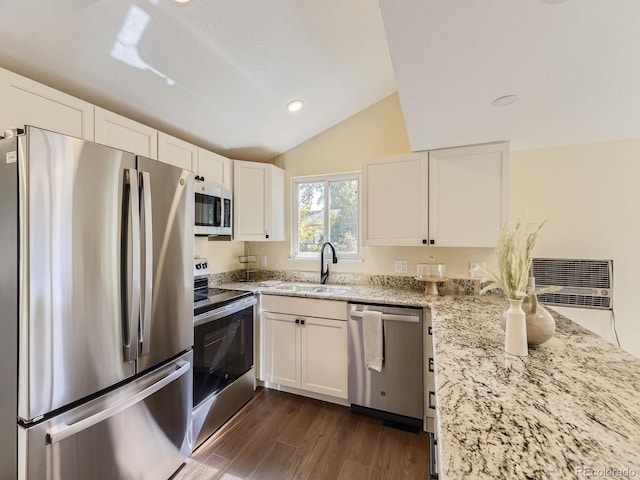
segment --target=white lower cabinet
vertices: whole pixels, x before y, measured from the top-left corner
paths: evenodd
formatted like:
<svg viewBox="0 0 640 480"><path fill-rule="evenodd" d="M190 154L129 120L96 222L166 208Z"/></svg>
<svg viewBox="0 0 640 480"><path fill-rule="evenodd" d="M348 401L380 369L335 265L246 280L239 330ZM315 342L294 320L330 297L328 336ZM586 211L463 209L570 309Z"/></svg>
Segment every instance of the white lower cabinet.
<svg viewBox="0 0 640 480"><path fill-rule="evenodd" d="M300 361L300 337L299 318L295 316L268 312L264 312L262 318L263 327L262 350L262 364L263 380L281 385L300 388L301 384ZM294 321L298 319L298 324Z"/></svg>
<svg viewBox="0 0 640 480"><path fill-rule="evenodd" d="M347 400L348 392L348 369L346 303L337 301L283 297L267 295L263 295L261 301L261 380L266 382Z"/></svg>

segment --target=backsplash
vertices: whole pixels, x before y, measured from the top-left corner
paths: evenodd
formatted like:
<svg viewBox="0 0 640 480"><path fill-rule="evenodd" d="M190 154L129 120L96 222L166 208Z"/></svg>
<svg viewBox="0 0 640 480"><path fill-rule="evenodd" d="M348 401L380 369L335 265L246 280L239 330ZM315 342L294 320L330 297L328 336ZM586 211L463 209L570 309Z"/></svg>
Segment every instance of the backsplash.
<svg viewBox="0 0 640 480"><path fill-rule="evenodd" d="M338 285L363 285L416 290L424 290L426 284L409 276L375 275L340 273L332 273L327 284ZM319 273L315 272L301 271L261 270L258 275L256 281L274 280L284 282L319 283L320 279ZM483 285L480 279L460 278L462 279L450 279L438 284L438 289L441 293L456 294L479 294ZM237 270L228 272L213 274L209 277L211 287L227 283L241 281L245 276L245 270Z"/></svg>

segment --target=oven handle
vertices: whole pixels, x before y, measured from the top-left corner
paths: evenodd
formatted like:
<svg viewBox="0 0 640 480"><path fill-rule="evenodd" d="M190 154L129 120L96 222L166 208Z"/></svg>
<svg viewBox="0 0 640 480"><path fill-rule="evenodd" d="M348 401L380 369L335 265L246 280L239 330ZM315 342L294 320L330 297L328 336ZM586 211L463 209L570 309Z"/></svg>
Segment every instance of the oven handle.
<svg viewBox="0 0 640 480"><path fill-rule="evenodd" d="M248 298L237 301L224 306L217 309L206 312L194 317L194 326L196 327L219 319L238 312L254 305L258 302L255 297L248 297Z"/></svg>

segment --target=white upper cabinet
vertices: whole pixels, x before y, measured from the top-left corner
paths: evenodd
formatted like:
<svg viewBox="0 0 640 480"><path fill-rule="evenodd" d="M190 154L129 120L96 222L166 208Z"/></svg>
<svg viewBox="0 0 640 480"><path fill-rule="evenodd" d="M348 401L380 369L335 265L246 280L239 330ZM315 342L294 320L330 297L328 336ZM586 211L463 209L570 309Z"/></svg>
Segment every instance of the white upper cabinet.
<svg viewBox="0 0 640 480"><path fill-rule="evenodd" d="M210 185L223 186L229 190L233 190L233 160L213 152L198 147L197 166L195 172L200 181Z"/></svg>
<svg viewBox="0 0 640 480"><path fill-rule="evenodd" d="M158 160L181 168L193 171L197 168L198 147L185 141L162 132L158 132Z"/></svg>
<svg viewBox="0 0 640 480"><path fill-rule="evenodd" d="M502 227L507 220L508 174L509 155L508 144L490 144L477 146L446 149L429 152L429 238L439 246L482 247L495 247Z"/></svg>
<svg viewBox="0 0 640 480"><path fill-rule="evenodd" d="M438 150L370 159L364 162L364 244L371 246L416 246L420 245L474 247L494 247L503 224L507 221L508 165L508 144L487 144L482 145Z"/></svg>
<svg viewBox="0 0 640 480"><path fill-rule="evenodd" d="M426 187L428 183L428 156L425 152L403 155L395 155L367 160L364 165L363 228L363 241L365 245L388 246L413 246L422 244L422 240L428 238L428 197Z"/></svg>
<svg viewBox="0 0 640 480"><path fill-rule="evenodd" d="M270 164L234 160L234 239L241 241L285 241L284 216L284 170Z"/></svg>
<svg viewBox="0 0 640 480"><path fill-rule="evenodd" d="M88 140L93 141L94 137L94 105L6 70L0 68L0 131L16 128L23 128L26 124Z"/></svg>
<svg viewBox="0 0 640 480"><path fill-rule="evenodd" d="M95 109L95 142L124 150L153 159L158 159L158 134L157 130L117 114L96 106Z"/></svg>

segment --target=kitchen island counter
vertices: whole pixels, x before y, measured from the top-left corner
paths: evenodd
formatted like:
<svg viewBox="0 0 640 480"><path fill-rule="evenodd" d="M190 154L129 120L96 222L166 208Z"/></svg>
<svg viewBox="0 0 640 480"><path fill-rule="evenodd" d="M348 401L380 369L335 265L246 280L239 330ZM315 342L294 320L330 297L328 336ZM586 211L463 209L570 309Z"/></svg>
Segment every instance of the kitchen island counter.
<svg viewBox="0 0 640 480"><path fill-rule="evenodd" d="M400 305L430 307L433 324L440 479L559 479L596 477L623 478L640 477L640 360L555 312L556 334L546 344L530 349L527 357L519 358L504 353L504 335L498 319L506 300L493 296L455 295L425 296L422 292L382 287L356 286L322 292L302 292L279 290L257 284L233 283L221 287L251 290L259 293Z"/></svg>

